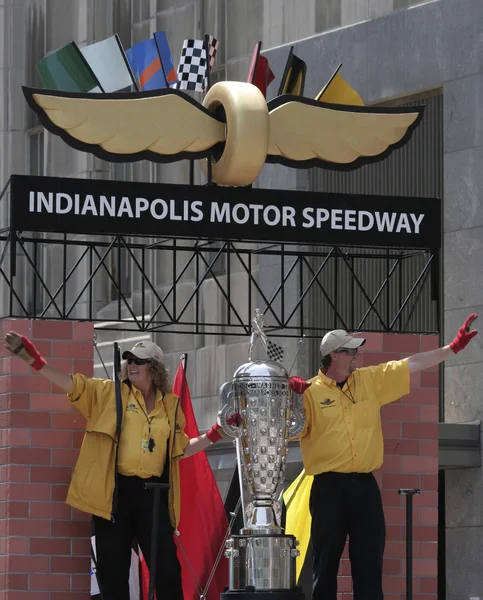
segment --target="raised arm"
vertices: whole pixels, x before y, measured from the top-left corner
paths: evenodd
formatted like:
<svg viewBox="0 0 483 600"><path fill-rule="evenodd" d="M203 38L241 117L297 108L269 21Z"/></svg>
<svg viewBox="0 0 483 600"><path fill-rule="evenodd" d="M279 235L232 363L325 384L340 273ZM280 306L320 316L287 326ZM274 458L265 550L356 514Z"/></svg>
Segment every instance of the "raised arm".
<svg viewBox="0 0 483 600"><path fill-rule="evenodd" d="M13 354L17 356L62 390L67 392L72 386L72 379L71 375L59 369L48 364L38 351L33 343L28 338L12 331L5 335L5 348Z"/></svg>
<svg viewBox="0 0 483 600"><path fill-rule="evenodd" d="M185 449L183 458L187 458L197 453L220 440L224 437L221 425L217 422L206 433L194 438L191 438L189 444ZM239 427L242 421L240 413L235 413L227 419L227 423Z"/></svg>
<svg viewBox="0 0 483 600"><path fill-rule="evenodd" d="M455 338L449 345L430 351L416 354L408 358L409 369L412 374L434 366L442 362L454 354L456 354L465 348L473 338L477 335L477 331L470 331L472 323L478 318L478 314L472 313L466 320L459 330Z"/></svg>

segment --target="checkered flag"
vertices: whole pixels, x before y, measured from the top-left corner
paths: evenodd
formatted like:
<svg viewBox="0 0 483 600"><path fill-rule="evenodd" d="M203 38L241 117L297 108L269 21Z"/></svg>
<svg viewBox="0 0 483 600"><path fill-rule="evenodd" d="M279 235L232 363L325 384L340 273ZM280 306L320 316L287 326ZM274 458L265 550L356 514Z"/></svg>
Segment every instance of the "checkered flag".
<svg viewBox="0 0 483 600"><path fill-rule="evenodd" d="M282 362L284 358L284 348L267 339L266 349L268 358L271 360L278 362Z"/></svg>
<svg viewBox="0 0 483 600"><path fill-rule="evenodd" d="M207 85L207 63L205 43L204 40L192 39L184 39L180 60L177 71L179 81L176 87L180 89L203 92ZM209 66L211 72L219 43L214 37L208 35L208 46Z"/></svg>

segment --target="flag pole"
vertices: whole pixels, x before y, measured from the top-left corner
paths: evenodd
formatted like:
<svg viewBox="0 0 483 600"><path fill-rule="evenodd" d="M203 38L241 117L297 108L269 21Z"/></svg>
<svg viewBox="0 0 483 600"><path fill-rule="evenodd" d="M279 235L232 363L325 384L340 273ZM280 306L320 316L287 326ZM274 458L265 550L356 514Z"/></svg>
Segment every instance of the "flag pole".
<svg viewBox="0 0 483 600"><path fill-rule="evenodd" d="M160 61L162 71L165 82L166 88L169 88L169 86L166 73L164 67L162 58L157 38L156 37L153 32L153 36L156 46Z"/></svg>

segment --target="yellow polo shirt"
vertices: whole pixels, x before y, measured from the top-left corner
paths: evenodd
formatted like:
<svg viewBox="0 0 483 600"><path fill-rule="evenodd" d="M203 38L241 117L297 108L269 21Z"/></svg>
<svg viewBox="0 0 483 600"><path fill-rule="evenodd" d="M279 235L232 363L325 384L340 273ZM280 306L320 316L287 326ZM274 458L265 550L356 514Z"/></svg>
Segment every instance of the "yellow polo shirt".
<svg viewBox="0 0 483 600"><path fill-rule="evenodd" d="M410 392L410 375L408 361L406 359L358 369L350 375L342 390L337 386L336 382L325 375L322 370L311 380L312 384L304 394L304 406L306 422L300 437L301 452L306 473L312 475L328 472L371 472L379 468L383 461L383 440L380 410L382 406L398 399Z"/></svg>
<svg viewBox="0 0 483 600"><path fill-rule="evenodd" d="M142 393L132 385L123 419L118 458L118 472L123 475L144 478L162 475L167 454L167 443L170 433L170 427L161 392L158 389L154 409L148 414ZM150 437L154 440L155 445L151 453L148 447L148 441Z"/></svg>

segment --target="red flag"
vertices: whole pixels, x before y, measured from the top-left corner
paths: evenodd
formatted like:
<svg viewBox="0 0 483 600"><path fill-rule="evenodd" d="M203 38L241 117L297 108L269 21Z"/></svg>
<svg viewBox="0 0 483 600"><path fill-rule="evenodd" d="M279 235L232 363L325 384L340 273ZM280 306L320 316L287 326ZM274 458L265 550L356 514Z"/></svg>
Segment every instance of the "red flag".
<svg viewBox="0 0 483 600"><path fill-rule="evenodd" d="M258 42L253 51L248 75L247 82L252 84L259 88L265 98L266 96L266 91L269 84L273 81L275 77L269 66L268 59L260 55L261 46L262 42Z"/></svg>
<svg viewBox="0 0 483 600"><path fill-rule="evenodd" d="M201 594L196 585L201 586L201 592L205 588L221 547L222 555L215 574L206 595L206 600L219 600L221 594L228 583L228 562L224 556L224 539L229 525L221 496L209 462L204 451L193 456L180 461L181 507L179 529L179 541L186 558L178 545L178 556L182 569L182 581L185 600L198 600ZM173 392L180 398L180 402L186 421L185 433L191 438L200 436L193 409L183 363L180 362L173 384Z"/></svg>

